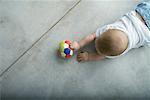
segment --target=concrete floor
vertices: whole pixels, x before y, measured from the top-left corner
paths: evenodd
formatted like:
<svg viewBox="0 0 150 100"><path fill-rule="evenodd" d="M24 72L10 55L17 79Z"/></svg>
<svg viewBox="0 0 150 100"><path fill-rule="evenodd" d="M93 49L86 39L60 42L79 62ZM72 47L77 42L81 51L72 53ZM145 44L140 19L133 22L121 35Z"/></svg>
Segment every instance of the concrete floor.
<svg viewBox="0 0 150 100"><path fill-rule="evenodd" d="M97 28L109 23L111 23L120 17L125 13L133 9L141 0L132 0L134 1L126 0L84 0L80 1L74 0L71 1L67 0L58 0L54 1L50 0L44 1L0 1L0 90L0 95L2 100L11 99L9 100L16 99L20 100L25 99L37 100L39 99L43 100L54 99L69 99L73 98L78 99L104 99L139 98L141 99L150 98L150 61L149 63L150 55L150 48L144 47L138 49L132 50L128 53L120 58L114 59L107 59L100 61L94 62L78 63L76 60L76 55L74 55L72 59L66 60L61 59L56 56L56 50L60 41L66 39L74 40L78 40L91 33L95 31ZM94 51L93 44L91 44L83 49L95 52Z"/></svg>

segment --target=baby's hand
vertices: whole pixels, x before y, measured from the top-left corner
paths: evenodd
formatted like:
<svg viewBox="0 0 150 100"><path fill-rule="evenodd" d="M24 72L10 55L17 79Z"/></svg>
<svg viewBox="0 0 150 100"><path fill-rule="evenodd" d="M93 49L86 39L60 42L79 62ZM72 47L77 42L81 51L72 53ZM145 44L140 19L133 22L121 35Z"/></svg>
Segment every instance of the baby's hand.
<svg viewBox="0 0 150 100"><path fill-rule="evenodd" d="M88 52L81 52L77 54L77 61L79 62L84 61L88 61L88 54L89 56Z"/></svg>
<svg viewBox="0 0 150 100"><path fill-rule="evenodd" d="M80 46L78 42L76 41L74 41L72 42L70 47L75 50L81 49L80 48Z"/></svg>

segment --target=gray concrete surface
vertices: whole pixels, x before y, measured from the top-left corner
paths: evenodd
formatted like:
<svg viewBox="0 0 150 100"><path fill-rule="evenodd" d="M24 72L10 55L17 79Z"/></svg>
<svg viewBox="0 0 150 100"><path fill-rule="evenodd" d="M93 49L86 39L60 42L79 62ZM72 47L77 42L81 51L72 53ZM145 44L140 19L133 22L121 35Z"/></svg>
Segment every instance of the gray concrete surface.
<svg viewBox="0 0 150 100"><path fill-rule="evenodd" d="M133 9L138 2L140 2L139 0L135 1L123 0L108 0L104 1L100 0L94 1L87 0L83 0L78 4L71 10L51 29L36 43L17 61L1 76L1 93L2 99L36 99L40 99L45 100L50 99L73 99L71 98L80 99L123 99L121 98L128 99L128 98L135 99L141 99L150 98L150 67L149 69L150 63L149 61L150 57L150 48L144 47L131 51L125 55L119 58L115 59L107 59L100 61L96 61L83 63L79 63L75 60L77 55L74 55L72 59L67 60L63 60L56 56L56 51L58 47L58 43L62 40L67 39L74 40L78 40L91 33L95 31L99 27L103 26L105 24L111 23L117 19L125 13ZM25 40L28 41L28 38L36 40L39 35L33 33L28 35ZM89 45L82 49L94 52L94 48L93 44ZM32 19L38 20L39 14ZM9 65L13 62L9 61L5 63ZM3 54L10 56L7 52L3 52ZM66 2L59 5L68 5ZM58 15L55 13L51 12L51 15ZM43 34L43 31L39 31L39 34ZM15 40L19 38L17 33ZM42 6L48 6L46 3ZM24 26L27 29L31 27ZM33 41L28 44L32 45ZM15 61L15 57L11 60ZM75 2L70 3L75 5ZM41 15L44 16L51 16L49 15ZM65 12L60 11L61 14ZM49 2L50 6L51 4L50 0ZM44 22L48 24L50 22ZM40 30L40 27L36 27ZM6 62L8 58L5 58ZM21 47L17 48L20 50ZM45 27L45 31L47 30ZM29 32L32 30L28 30ZM4 37L3 39L6 41Z"/></svg>
<svg viewBox="0 0 150 100"><path fill-rule="evenodd" d="M49 29L66 13L77 1L71 1L69 2L61 0L53 1L52 0L48 1L36 1L34 0L30 1L8 0L1 0L0 3L0 74L4 71L17 59L41 36Z"/></svg>

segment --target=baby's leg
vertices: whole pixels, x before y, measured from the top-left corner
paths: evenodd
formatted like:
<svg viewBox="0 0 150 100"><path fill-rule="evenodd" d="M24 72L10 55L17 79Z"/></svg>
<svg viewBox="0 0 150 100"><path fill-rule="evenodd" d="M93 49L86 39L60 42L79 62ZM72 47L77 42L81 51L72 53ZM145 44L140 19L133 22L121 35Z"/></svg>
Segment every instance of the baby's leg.
<svg viewBox="0 0 150 100"><path fill-rule="evenodd" d="M136 12L137 12L142 16L148 28L150 29L150 1L146 1L148 2L143 2L137 5L136 10L135 8Z"/></svg>

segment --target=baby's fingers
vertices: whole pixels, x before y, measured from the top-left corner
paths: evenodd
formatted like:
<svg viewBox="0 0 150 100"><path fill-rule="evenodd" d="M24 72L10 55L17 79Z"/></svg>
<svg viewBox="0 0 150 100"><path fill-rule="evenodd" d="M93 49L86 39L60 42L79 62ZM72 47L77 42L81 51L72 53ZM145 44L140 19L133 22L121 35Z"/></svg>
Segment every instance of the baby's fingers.
<svg viewBox="0 0 150 100"><path fill-rule="evenodd" d="M74 48L73 44L70 44L70 48L74 50Z"/></svg>
<svg viewBox="0 0 150 100"><path fill-rule="evenodd" d="M82 58L76 60L79 62L83 61L82 60Z"/></svg>
<svg viewBox="0 0 150 100"><path fill-rule="evenodd" d="M83 56L79 54L78 53L77 58L81 58Z"/></svg>
<svg viewBox="0 0 150 100"><path fill-rule="evenodd" d="M82 52L80 52L80 54L79 52L77 56L81 57L85 54Z"/></svg>
<svg viewBox="0 0 150 100"><path fill-rule="evenodd" d="M77 56L77 59L81 59L82 57L81 56Z"/></svg>
<svg viewBox="0 0 150 100"><path fill-rule="evenodd" d="M77 61L80 62L84 59L81 57L77 57Z"/></svg>

